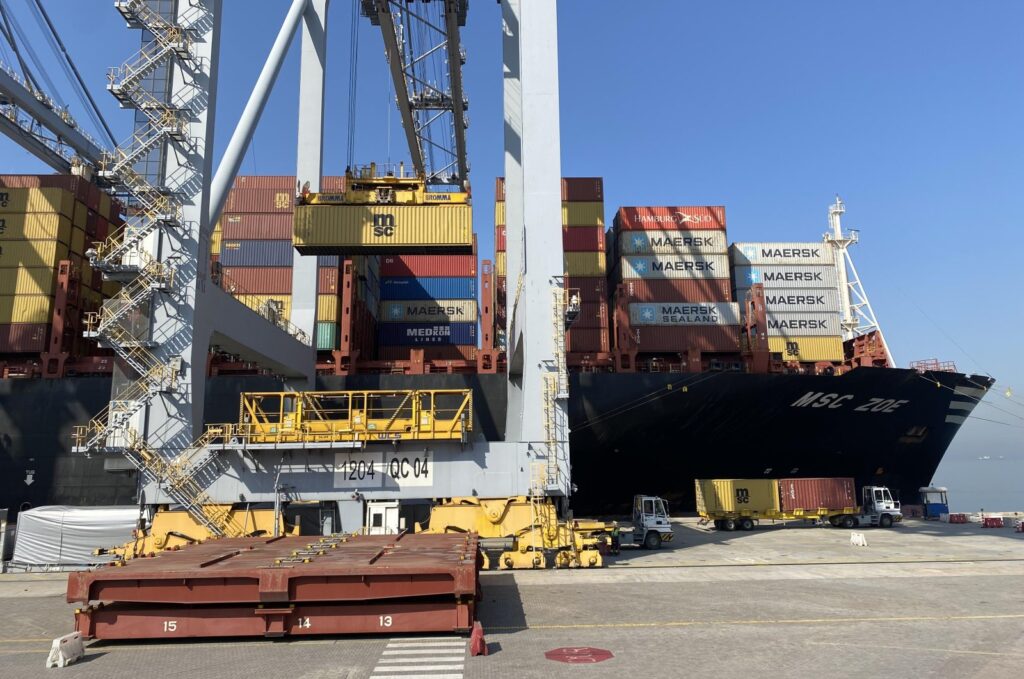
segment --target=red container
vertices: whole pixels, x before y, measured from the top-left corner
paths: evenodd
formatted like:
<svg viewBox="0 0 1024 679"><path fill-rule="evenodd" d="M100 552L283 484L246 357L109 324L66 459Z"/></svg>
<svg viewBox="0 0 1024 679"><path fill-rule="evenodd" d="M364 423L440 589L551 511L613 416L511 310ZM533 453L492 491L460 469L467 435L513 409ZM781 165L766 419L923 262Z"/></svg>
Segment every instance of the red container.
<svg viewBox="0 0 1024 679"><path fill-rule="evenodd" d="M226 278L224 288L230 290L230 283L236 284L240 291L255 294L281 295L292 294L292 267L242 267L223 267L223 273Z"/></svg>
<svg viewBox="0 0 1024 679"><path fill-rule="evenodd" d="M229 191L224 211L226 213L292 213L294 209L295 195L294 188L284 189L261 189L237 188Z"/></svg>
<svg viewBox="0 0 1024 679"><path fill-rule="evenodd" d="M562 228L563 251L568 252L605 252L605 232L603 227L580 227L568 226Z"/></svg>
<svg viewBox="0 0 1024 679"><path fill-rule="evenodd" d="M855 507L859 505L854 479L850 478L784 478L778 480L781 505L783 511L812 510L823 508L836 510Z"/></svg>
<svg viewBox="0 0 1024 679"><path fill-rule="evenodd" d="M47 341L50 325L44 324L14 323L16 324L0 324L0 353L38 353L47 349Z"/></svg>
<svg viewBox="0 0 1024 679"><path fill-rule="evenodd" d="M477 346L473 345L449 345L445 346L423 347L424 355L424 360L433 361L455 360L472 361L476 359ZM406 346L402 347L390 346L380 346L377 351L377 360L398 361L406 361L410 359L410 350L417 348Z"/></svg>
<svg viewBox="0 0 1024 679"><path fill-rule="evenodd" d="M380 277L475 277L477 273L477 258L473 255L386 255L381 257L380 270Z"/></svg>
<svg viewBox="0 0 1024 679"><path fill-rule="evenodd" d="M631 328L633 338L640 352L657 353L681 353L689 349L695 349L703 352L724 353L732 353L740 351L740 326L712 326L690 327L666 326L644 326Z"/></svg>
<svg viewBox="0 0 1024 679"><path fill-rule="evenodd" d="M615 228L623 230L663 230L667 231L678 230L726 230L725 208L721 206L652 206L650 207L619 207L613 222Z"/></svg>
<svg viewBox="0 0 1024 679"><path fill-rule="evenodd" d="M56 175L0 175L0 187L9 188L58 188L72 193L77 201L83 203L90 209L94 210L98 209L100 191L98 187L80 176L55 174Z"/></svg>
<svg viewBox="0 0 1024 679"><path fill-rule="evenodd" d="M561 201L603 202L603 179L599 177L566 177L561 180ZM505 201L504 177L498 177L496 181L496 190L495 197L496 201Z"/></svg>
<svg viewBox="0 0 1024 679"><path fill-rule="evenodd" d="M336 294L339 289L339 271L338 267L322 267L318 269L317 294Z"/></svg>
<svg viewBox="0 0 1024 679"><path fill-rule="evenodd" d="M233 188L248 189L272 189L294 191L296 188L296 180L295 176L276 176L254 175L252 176L236 176L233 184Z"/></svg>
<svg viewBox="0 0 1024 679"><path fill-rule="evenodd" d="M566 289L571 291L578 290L580 296L581 302L606 302L608 299L608 291L607 282L604 277L594 277L566 276L564 284Z"/></svg>
<svg viewBox="0 0 1024 679"><path fill-rule="evenodd" d="M222 232L222 239L227 240L291 240L293 232L293 219L290 213L226 213L221 218Z"/></svg>
<svg viewBox="0 0 1024 679"><path fill-rule="evenodd" d="M333 193L338 192L343 192L345 189L345 176L326 176L322 178L321 185L321 192L329 192Z"/></svg>
<svg viewBox="0 0 1024 679"><path fill-rule="evenodd" d="M622 283L627 302L697 302L732 301L731 281L727 279L629 279Z"/></svg>
<svg viewBox="0 0 1024 679"><path fill-rule="evenodd" d="M575 329L609 328L609 309L607 303L601 302L583 302L580 306L580 311L579 315L570 328Z"/></svg>
<svg viewBox="0 0 1024 679"><path fill-rule="evenodd" d="M566 332L566 349L570 352L598 352L605 353L609 352L610 339L608 328L577 328L573 327Z"/></svg>

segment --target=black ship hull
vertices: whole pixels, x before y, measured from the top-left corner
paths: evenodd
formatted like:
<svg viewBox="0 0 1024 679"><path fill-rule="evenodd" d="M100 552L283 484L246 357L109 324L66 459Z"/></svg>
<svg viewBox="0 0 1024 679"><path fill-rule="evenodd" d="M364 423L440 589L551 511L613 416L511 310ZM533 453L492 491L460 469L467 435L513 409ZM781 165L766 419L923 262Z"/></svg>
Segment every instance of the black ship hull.
<svg viewBox="0 0 1024 679"><path fill-rule="evenodd" d="M854 476L860 483L886 484L908 501L915 499L917 487L928 484L962 422L991 384L991 378L947 373L920 373L911 370L863 368L838 377L782 374L754 375L740 373L654 374L583 373L570 376L570 418L573 483L578 486L571 503L577 515L625 511L633 493L659 494L680 511L693 510L693 479L777 476ZM104 459L70 453L70 429L103 408L109 398L110 380L99 377L59 380L0 382L0 505L13 509L44 504L100 505L133 503L136 485L133 474L104 471ZM491 440L503 439L506 402L504 375L434 375L419 376L369 375L319 378L318 389L473 388L475 430ZM206 422L234 421L240 392L280 389L280 383L266 377L214 377L207 382Z"/></svg>

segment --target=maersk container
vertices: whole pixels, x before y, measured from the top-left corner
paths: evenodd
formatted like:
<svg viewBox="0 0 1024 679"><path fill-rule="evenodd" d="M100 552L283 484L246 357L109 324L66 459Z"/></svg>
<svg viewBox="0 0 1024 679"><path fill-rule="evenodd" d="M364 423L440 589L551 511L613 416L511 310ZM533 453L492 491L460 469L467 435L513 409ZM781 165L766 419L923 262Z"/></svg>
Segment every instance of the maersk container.
<svg viewBox="0 0 1024 679"><path fill-rule="evenodd" d="M389 277L381 279L381 300L389 300L477 299L477 279L472 277Z"/></svg>
<svg viewBox="0 0 1024 679"><path fill-rule="evenodd" d="M741 242L733 244L730 248L731 263L738 267L754 265L835 265L834 250L825 242Z"/></svg>
<svg viewBox="0 0 1024 679"><path fill-rule="evenodd" d="M478 318L477 304L475 300L436 299L434 300L418 300L386 301L381 303L381 313L379 317L381 322L424 322L441 323L476 322Z"/></svg>
<svg viewBox="0 0 1024 679"><path fill-rule="evenodd" d="M0 240L56 240L67 244L71 243L72 225L72 220L65 216L54 213L28 213L24 214L0 214Z"/></svg>
<svg viewBox="0 0 1024 679"><path fill-rule="evenodd" d="M385 255L380 258L380 276L413 276L422 277L449 276L468 277L477 275L477 257L473 255L450 255L446 256L428 255Z"/></svg>
<svg viewBox="0 0 1024 679"><path fill-rule="evenodd" d="M729 263L727 255L661 255L643 256L637 255L621 257L621 278L626 279L675 279L730 278Z"/></svg>
<svg viewBox="0 0 1024 679"><path fill-rule="evenodd" d="M319 351L329 351L337 348L338 344L338 324L335 322L317 322L315 327L316 341L316 349Z"/></svg>
<svg viewBox="0 0 1024 679"><path fill-rule="evenodd" d="M656 254L679 255L702 255L727 254L728 244L725 232L716 230L653 230L651 231L639 231L619 232L616 236L619 255L643 255Z"/></svg>
<svg viewBox="0 0 1024 679"><path fill-rule="evenodd" d="M622 282L623 290L628 302L676 301L681 302L723 302L733 301L729 279L706 279L630 279Z"/></svg>
<svg viewBox="0 0 1024 679"><path fill-rule="evenodd" d="M841 362L844 358L844 343L842 337L837 336L825 337L809 337L791 336L787 337L769 336L768 341L769 352L780 354L781 360L786 361L811 362Z"/></svg>
<svg viewBox="0 0 1024 679"><path fill-rule="evenodd" d="M738 304L729 302L703 302L699 303L677 302L654 302L652 303L637 303L629 304L630 324L635 326L721 326L740 325L740 313Z"/></svg>
<svg viewBox="0 0 1024 679"><path fill-rule="evenodd" d="M220 262L223 267L237 266L256 267L291 267L293 263L294 251L291 241L271 240L222 240Z"/></svg>
<svg viewBox="0 0 1024 679"><path fill-rule="evenodd" d="M380 345L391 346L467 345L477 345L477 323L381 323L378 327Z"/></svg>
<svg viewBox="0 0 1024 679"><path fill-rule="evenodd" d="M616 214L613 222L616 230L651 230L655 231L676 229L681 230L726 230L725 210L724 206L648 206L644 207L620 207Z"/></svg>
<svg viewBox="0 0 1024 679"><path fill-rule="evenodd" d="M767 309L777 312L798 312L802 313L839 312L841 308L839 293L837 289L783 289L776 288L765 291L765 302ZM745 300L749 288L736 288L736 300Z"/></svg>
<svg viewBox="0 0 1024 679"><path fill-rule="evenodd" d="M773 265L733 266L733 280L737 288L747 288L754 284L762 284L766 291L779 288L784 289L807 288L838 288L839 284L836 267L832 264L827 265Z"/></svg>
<svg viewBox="0 0 1024 679"><path fill-rule="evenodd" d="M456 253L471 254L473 250L472 207L467 205L306 205L296 207L293 240L296 249L305 254L333 254L340 252L362 254L401 254Z"/></svg>
<svg viewBox="0 0 1024 679"><path fill-rule="evenodd" d="M804 336L809 337L842 336L839 312L824 312L810 313L784 312L766 308L766 316L768 337L786 337L790 338Z"/></svg>
<svg viewBox="0 0 1024 679"><path fill-rule="evenodd" d="M46 213L59 214L70 218L74 216L75 202L75 195L69 191L58 188L0 188L0 215L34 213Z"/></svg>
<svg viewBox="0 0 1024 679"><path fill-rule="evenodd" d="M785 512L793 512L804 510L830 509L834 510L853 509L859 505L853 478L784 478L778 480L781 509Z"/></svg>
<svg viewBox="0 0 1024 679"><path fill-rule="evenodd" d="M290 213L269 214L263 213L243 213L239 214L225 213L221 219L223 238L229 240L291 240L293 231L293 219Z"/></svg>
<svg viewBox="0 0 1024 679"><path fill-rule="evenodd" d="M780 512L779 486L777 479L695 479L697 511L702 516L713 516L717 514L736 514L754 516Z"/></svg>

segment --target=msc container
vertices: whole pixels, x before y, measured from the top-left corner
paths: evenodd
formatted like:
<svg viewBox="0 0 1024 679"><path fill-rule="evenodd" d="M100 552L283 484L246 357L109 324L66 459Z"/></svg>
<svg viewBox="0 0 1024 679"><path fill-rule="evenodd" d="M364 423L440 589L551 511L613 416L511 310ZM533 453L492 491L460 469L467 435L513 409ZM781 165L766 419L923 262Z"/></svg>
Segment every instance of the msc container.
<svg viewBox="0 0 1024 679"><path fill-rule="evenodd" d="M326 294L317 294L317 301L316 320L319 322L329 322L336 323L338 320L338 314L340 303L339 299L336 295Z"/></svg>
<svg viewBox="0 0 1024 679"><path fill-rule="evenodd" d="M225 213L222 217L221 222L224 240L291 240L293 233L293 216L289 213L268 214L258 213L249 213L235 214Z"/></svg>
<svg viewBox="0 0 1024 679"><path fill-rule="evenodd" d="M568 201L600 202L604 200L603 191L603 179L599 177L567 177L561 179L561 200ZM498 177L496 181L495 201L505 201L505 182L503 177Z"/></svg>
<svg viewBox="0 0 1024 679"><path fill-rule="evenodd" d="M842 337L800 337L794 336L786 337L768 336L768 346L770 352L780 354L783 361L815 362L823 361L832 362L841 362L844 358L844 345Z"/></svg>
<svg viewBox="0 0 1024 679"><path fill-rule="evenodd" d="M296 176L256 176L236 176L233 183L233 188L252 189L267 189L290 190L292 191L296 189Z"/></svg>
<svg viewBox="0 0 1024 679"><path fill-rule="evenodd" d="M382 279L380 299L385 300L421 300L444 299L477 299L477 279L473 277L429 277L425 278L405 277L391 277Z"/></svg>
<svg viewBox="0 0 1024 679"><path fill-rule="evenodd" d="M65 216L54 213L28 213L26 214L0 214L0 240L56 240L67 244L71 243L72 220Z"/></svg>
<svg viewBox="0 0 1024 679"><path fill-rule="evenodd" d="M253 188L234 188L228 191L228 196L224 209L224 213L291 213L295 207L295 190L277 190Z"/></svg>
<svg viewBox="0 0 1024 679"><path fill-rule="evenodd" d="M477 275L477 257L473 255L449 255L445 256L429 255L386 255L381 257L380 266L380 276L413 276L422 277L447 276L468 277Z"/></svg>
<svg viewBox="0 0 1024 679"><path fill-rule="evenodd" d="M0 214L49 213L59 214L70 218L74 217L75 197L70 191L58 188L0 188Z"/></svg>
<svg viewBox="0 0 1024 679"><path fill-rule="evenodd" d="M472 253L473 244L472 223L472 207L467 205L341 205L337 206L300 206L296 208L293 240L296 248L304 254L329 254L333 251L343 250L348 253L367 253L378 254L417 251L457 252Z"/></svg>
<svg viewBox="0 0 1024 679"><path fill-rule="evenodd" d="M561 225L572 227L605 227L603 202L562 202L561 212ZM495 207L495 225L502 226L506 225L505 216L506 210L504 202L496 202Z"/></svg>
<svg viewBox="0 0 1024 679"><path fill-rule="evenodd" d="M616 238L619 255L643 255L652 254L685 255L726 254L729 250L725 231L711 230L652 230L644 231L618 232Z"/></svg>
<svg viewBox="0 0 1024 679"><path fill-rule="evenodd" d="M595 352L606 353L610 351L610 336L607 328L581 328L571 327L566 333L566 350L575 353L591 353Z"/></svg>
<svg viewBox="0 0 1024 679"><path fill-rule="evenodd" d="M273 267L291 267L293 263L294 251L291 241L271 240L224 240L221 247L220 260L222 266Z"/></svg>
<svg viewBox="0 0 1024 679"><path fill-rule="evenodd" d="M655 255L647 256L636 255L621 257L621 278L626 279L686 279L717 278L730 279L729 263L727 255Z"/></svg>
<svg viewBox="0 0 1024 679"><path fill-rule="evenodd" d="M854 479L850 478L784 478L777 481L779 489L781 510L785 512L794 512L802 510L833 509L831 510L850 509L859 506Z"/></svg>
<svg viewBox="0 0 1024 679"><path fill-rule="evenodd" d="M631 333L639 351L647 353L681 353L690 349L710 353L732 353L740 351L740 326L719 326L653 326L631 327Z"/></svg>
<svg viewBox="0 0 1024 679"><path fill-rule="evenodd" d="M698 303L676 302L656 302L652 303L637 303L629 304L629 313L631 326L740 326L740 313L738 304L727 302L708 302Z"/></svg>
<svg viewBox="0 0 1024 679"><path fill-rule="evenodd" d="M631 279L623 281L622 285L628 302L652 302L657 300L687 302L733 301L729 279Z"/></svg>
<svg viewBox="0 0 1024 679"><path fill-rule="evenodd" d="M379 325L379 340L381 345L400 346L443 345L475 345L477 341L477 323L383 323Z"/></svg>
<svg viewBox="0 0 1024 679"><path fill-rule="evenodd" d="M776 311L768 307L766 311L767 328L769 337L795 337L804 336L808 337L841 336L840 314L836 312L802 313Z"/></svg>
<svg viewBox="0 0 1024 679"><path fill-rule="evenodd" d="M2 323L0 327L0 353L38 353L46 350L50 323Z"/></svg>
<svg viewBox="0 0 1024 679"><path fill-rule="evenodd" d="M822 242L742 242L733 244L730 248L732 263L736 266L765 265L835 265L834 253L830 246Z"/></svg>
<svg viewBox="0 0 1024 679"><path fill-rule="evenodd" d="M736 288L746 288L754 284L762 284L766 290L805 288L839 288L836 266L831 265L777 265L733 266L733 277Z"/></svg>
<svg viewBox="0 0 1024 679"><path fill-rule="evenodd" d="M32 295L0 295L0 324L37 324L48 323L52 321L53 297L47 295L36 294Z"/></svg>
<svg viewBox="0 0 1024 679"><path fill-rule="evenodd" d="M57 275L57 269L49 267L19 267L15 268L0 268L0 292L15 295L36 294L49 295L53 293Z"/></svg>
<svg viewBox="0 0 1024 679"><path fill-rule="evenodd" d="M645 207L620 207L614 218L614 225L617 230L652 230L656 231L677 229L698 230L726 230L725 210L724 206L649 206Z"/></svg>
<svg viewBox="0 0 1024 679"><path fill-rule="evenodd" d="M335 322L317 322L315 327L316 343L316 349L319 351L329 351L337 348L338 342L338 324Z"/></svg>
<svg viewBox="0 0 1024 679"><path fill-rule="evenodd" d="M225 282L223 287L230 292L232 284L237 287L239 291L258 294L292 294L292 267L237 267L225 266L222 270L225 277Z"/></svg>
<svg viewBox="0 0 1024 679"><path fill-rule="evenodd" d="M697 507L697 512L704 517L719 514L729 514L754 515L776 513L780 510L779 488L777 479L696 479L695 484Z"/></svg>
<svg viewBox="0 0 1024 679"><path fill-rule="evenodd" d="M476 322L478 317L477 312L477 304L475 300L444 299L427 300L386 301L381 303L381 312L379 318L382 322L424 322L441 323Z"/></svg>
<svg viewBox="0 0 1024 679"><path fill-rule="evenodd" d="M795 312L808 313L831 312L838 313L840 309L840 301L838 289L775 289L765 290L765 304L768 309L778 312ZM736 288L736 300L745 300L749 288Z"/></svg>
<svg viewBox="0 0 1024 679"><path fill-rule="evenodd" d="M69 246L52 240L13 240L0 242L0 268L21 267L55 267L58 261L69 258Z"/></svg>
<svg viewBox="0 0 1024 679"><path fill-rule="evenodd" d="M322 294L337 294L339 290L339 269L335 267L320 267L318 270L317 293Z"/></svg>

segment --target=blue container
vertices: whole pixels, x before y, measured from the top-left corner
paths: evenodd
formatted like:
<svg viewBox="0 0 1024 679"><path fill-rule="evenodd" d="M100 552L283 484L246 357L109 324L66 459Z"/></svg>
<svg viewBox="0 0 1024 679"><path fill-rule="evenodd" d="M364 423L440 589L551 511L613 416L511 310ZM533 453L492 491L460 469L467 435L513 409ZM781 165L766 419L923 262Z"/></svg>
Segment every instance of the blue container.
<svg viewBox="0 0 1024 679"><path fill-rule="evenodd" d="M293 263L294 250L291 241L275 240L224 240L222 244L220 262L222 266L290 267Z"/></svg>
<svg viewBox="0 0 1024 679"><path fill-rule="evenodd" d="M477 323L460 322L458 323L384 323L379 326L379 337L381 345L394 346L477 345Z"/></svg>
<svg viewBox="0 0 1024 679"><path fill-rule="evenodd" d="M318 267L338 267L340 264L340 260L338 255L328 256L320 255L322 256L317 256L317 261Z"/></svg>
<svg viewBox="0 0 1024 679"><path fill-rule="evenodd" d="M421 300L444 299L477 299L477 279L473 277L386 277L381 280L381 300Z"/></svg>

